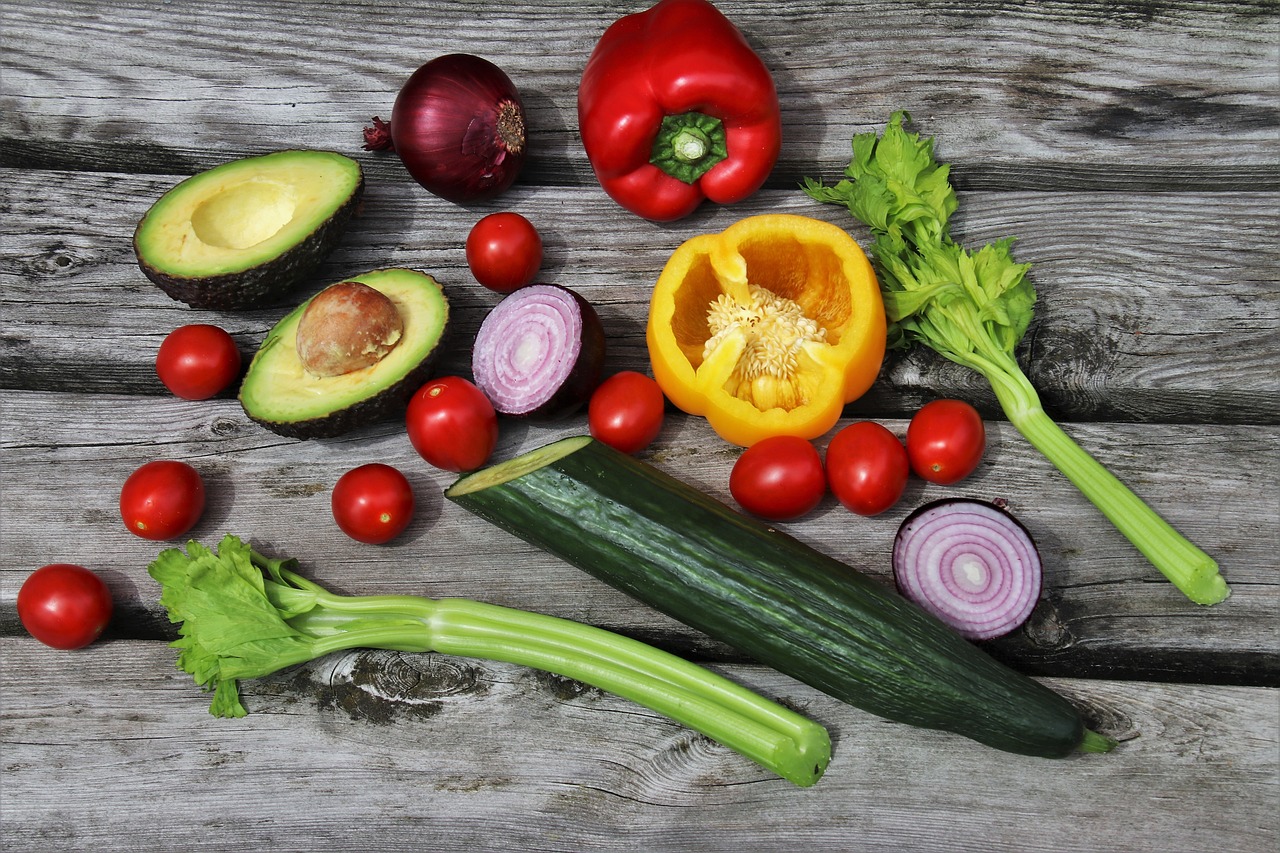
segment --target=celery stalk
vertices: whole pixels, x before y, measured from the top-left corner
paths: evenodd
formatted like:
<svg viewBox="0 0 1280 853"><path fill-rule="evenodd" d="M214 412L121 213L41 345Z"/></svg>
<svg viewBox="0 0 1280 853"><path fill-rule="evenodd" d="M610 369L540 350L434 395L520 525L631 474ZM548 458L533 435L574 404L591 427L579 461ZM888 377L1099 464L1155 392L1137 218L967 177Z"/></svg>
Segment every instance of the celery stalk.
<svg viewBox="0 0 1280 853"><path fill-rule="evenodd" d="M355 648L376 648L412 652L433 651L525 665L578 680L643 705L716 740L797 785L810 787L820 778L830 759L830 738L824 727L704 668L630 638L570 620L457 598L436 599L414 596L349 596L335 594L293 572L290 561L264 558L235 537L226 536L215 552L192 541L186 551L166 549L148 569L162 587L161 601L180 628L178 664L202 686L216 690L211 712L217 716L243 716L246 712L238 697L237 679L260 676L337 651Z"/></svg>
<svg viewBox="0 0 1280 853"><path fill-rule="evenodd" d="M1078 444L1044 412L1038 394L1016 360L1014 350L1031 321L1036 294L1026 275L1029 265L1014 263L1010 252L1011 240L1004 239L971 253L953 242L947 230L958 201L948 179L949 167L933 159L933 142L903 130L904 112L894 113L882 137L873 132L854 136L852 158L843 178L832 187L806 178L803 190L817 201L845 205L856 218L870 227L874 238L872 253L878 272L888 320L891 347L923 343L952 361L977 371L991 383L999 403L1012 424L1089 499L1148 560L1193 602L1211 606L1231 594L1213 559L1178 532Z"/></svg>
<svg viewBox="0 0 1280 853"><path fill-rule="evenodd" d="M1043 410L1037 393L1025 375L1013 365L997 372L985 365L975 366L991 383L1004 412L1018 431L1065 475L1159 571L1192 601L1204 605L1211 605L1228 598L1230 591L1212 558L1182 535L1060 428Z"/></svg>

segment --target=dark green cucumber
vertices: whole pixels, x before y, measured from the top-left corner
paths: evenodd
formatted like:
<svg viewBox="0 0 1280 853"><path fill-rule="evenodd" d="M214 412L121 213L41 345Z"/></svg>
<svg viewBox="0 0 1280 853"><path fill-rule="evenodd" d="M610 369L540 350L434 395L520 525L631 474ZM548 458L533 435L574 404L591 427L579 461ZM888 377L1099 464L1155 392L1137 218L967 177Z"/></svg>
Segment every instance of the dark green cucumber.
<svg viewBox="0 0 1280 853"><path fill-rule="evenodd" d="M676 619L840 700L893 721L954 732L1005 751L1036 756L1063 757L1077 749L1103 752L1112 742L1086 729L1077 710L1061 695L1000 663L888 587L643 462L586 436L562 440L457 480L444 494L455 503Z"/></svg>

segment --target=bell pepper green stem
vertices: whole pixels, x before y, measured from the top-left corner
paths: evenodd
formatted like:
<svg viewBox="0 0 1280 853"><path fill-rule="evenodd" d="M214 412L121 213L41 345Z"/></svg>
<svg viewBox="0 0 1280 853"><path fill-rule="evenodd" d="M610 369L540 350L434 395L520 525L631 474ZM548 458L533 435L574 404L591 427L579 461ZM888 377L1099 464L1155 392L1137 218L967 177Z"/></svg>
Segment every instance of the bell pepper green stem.
<svg viewBox="0 0 1280 853"><path fill-rule="evenodd" d="M684 128L671 141L672 154L681 161L687 163L694 162L704 157L710 145L707 136L696 128Z"/></svg>
<svg viewBox="0 0 1280 853"><path fill-rule="evenodd" d="M720 119L698 112L664 116L654 141L650 162L669 175L688 184L693 184L713 167L727 157L726 135Z"/></svg>

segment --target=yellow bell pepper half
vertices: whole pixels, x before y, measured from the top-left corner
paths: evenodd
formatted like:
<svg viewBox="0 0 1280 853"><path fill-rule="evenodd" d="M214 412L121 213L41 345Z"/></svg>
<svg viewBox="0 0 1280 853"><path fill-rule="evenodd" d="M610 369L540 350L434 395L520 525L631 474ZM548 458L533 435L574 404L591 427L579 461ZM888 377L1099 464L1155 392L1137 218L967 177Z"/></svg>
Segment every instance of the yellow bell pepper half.
<svg viewBox="0 0 1280 853"><path fill-rule="evenodd" d="M724 440L744 447L770 436L786 434L813 439L834 427L845 405L865 393L878 376L886 348L886 320L877 280L866 255L847 231L823 221L791 214L769 214L744 218L721 233L693 237L678 248L666 264L652 293L646 339L655 380L675 406L690 414L703 416Z"/></svg>

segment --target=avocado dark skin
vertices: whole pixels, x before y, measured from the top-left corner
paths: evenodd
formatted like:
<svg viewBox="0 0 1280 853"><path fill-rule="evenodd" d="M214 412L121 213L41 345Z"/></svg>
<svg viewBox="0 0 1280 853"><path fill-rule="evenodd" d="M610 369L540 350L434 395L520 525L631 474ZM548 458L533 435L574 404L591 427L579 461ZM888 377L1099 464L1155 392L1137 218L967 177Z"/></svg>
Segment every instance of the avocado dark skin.
<svg viewBox="0 0 1280 853"><path fill-rule="evenodd" d="M228 162L187 178L163 194L140 220L133 237L134 254L144 275L172 298L199 309L227 310L257 307L278 300L307 280L336 246L360 206L366 185L359 163L336 152L312 150L285 150Z"/></svg>
<svg viewBox="0 0 1280 853"><path fill-rule="evenodd" d="M289 422L273 421L246 412L252 421L281 436L300 439L333 438L370 424L388 420L404 414L411 396L431 378L439 351L438 347L429 357L397 382L376 396L360 401L322 417Z"/></svg>
<svg viewBox="0 0 1280 853"><path fill-rule="evenodd" d="M449 303L440 284L430 275L409 269L383 269L364 273L325 289L324 293L356 283L379 291L394 303L403 321L403 334L376 363L331 375L318 375L306 369L298 348L298 331L309 306L318 300L318 294L281 319L268 334L251 363L240 388L239 399L248 418L281 436L301 439L334 437L376 422L403 415L411 396L429 380L449 331ZM326 331L332 341L351 340L350 331L364 327L316 325ZM350 316L350 312L339 312L337 316Z"/></svg>
<svg viewBox="0 0 1280 853"><path fill-rule="evenodd" d="M312 275L323 261L336 247L362 202L365 185L363 176L355 191L332 217L291 250L263 264L242 272L206 277L180 277L166 274L150 265L134 244L139 264L145 276L172 298L198 309L221 310L240 310L264 305L293 291Z"/></svg>

